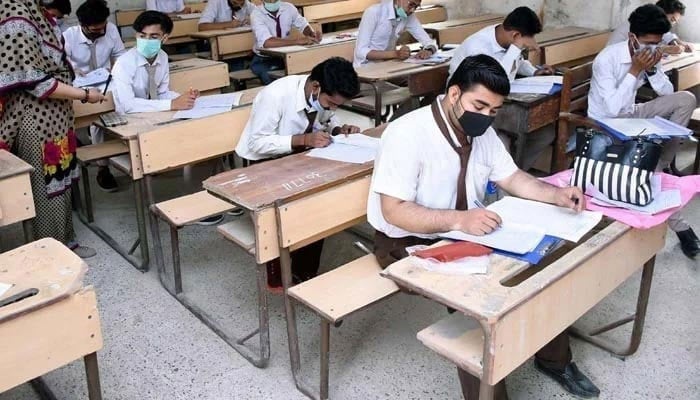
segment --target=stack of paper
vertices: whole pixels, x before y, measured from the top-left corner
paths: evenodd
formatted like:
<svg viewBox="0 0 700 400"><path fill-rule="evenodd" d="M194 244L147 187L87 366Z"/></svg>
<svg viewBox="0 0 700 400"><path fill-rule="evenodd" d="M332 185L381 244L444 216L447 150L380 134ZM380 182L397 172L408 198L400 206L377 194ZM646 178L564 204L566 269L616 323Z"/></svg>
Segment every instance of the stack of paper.
<svg viewBox="0 0 700 400"><path fill-rule="evenodd" d="M652 177L651 186L653 201L645 206L639 206L623 202L610 199L603 193L594 186L589 183L586 187L586 194L592 197L591 202L602 207L617 208L621 208L646 214L654 215L667 210L681 206L682 202L681 193L679 189L661 190L661 177L657 175Z"/></svg>
<svg viewBox="0 0 700 400"><path fill-rule="evenodd" d="M687 137L693 134L691 130L658 116L650 119L636 118L604 118L597 121L605 130L619 139L624 141L639 136L650 136L669 137L674 136Z"/></svg>
<svg viewBox="0 0 700 400"><path fill-rule="evenodd" d="M324 148L316 148L307 153L307 156L357 164L363 164L374 160L380 141L379 139L360 134L353 134L348 136L340 135L333 138L333 142L328 146Z"/></svg>
<svg viewBox="0 0 700 400"><path fill-rule="evenodd" d="M558 89L557 85L561 86L563 80L562 76L552 76L537 76L521 78L514 80L511 84L511 93L545 94L549 94L556 91Z"/></svg>
<svg viewBox="0 0 700 400"><path fill-rule="evenodd" d="M222 113L229 111L240 103L241 93L237 92L238 93L231 93L206 96L202 96L196 99L195 103L193 108L189 110L179 111L173 115L173 119L194 119L201 118Z"/></svg>
<svg viewBox="0 0 700 400"><path fill-rule="evenodd" d="M430 57L426 59L420 59L414 56L410 57L403 62L407 63L423 65L436 65L444 63L451 60L453 51L438 51Z"/></svg>
<svg viewBox="0 0 700 400"><path fill-rule="evenodd" d="M177 13L176 18L183 20L192 19L200 19L202 15L202 13L191 13L189 14L178 14Z"/></svg>
<svg viewBox="0 0 700 400"><path fill-rule="evenodd" d="M83 76L77 76L72 84L77 87L95 87L105 83L108 80L110 73L107 69L103 68L99 68L90 72Z"/></svg>
<svg viewBox="0 0 700 400"><path fill-rule="evenodd" d="M530 225L523 225L504 221L501 227L487 235L479 236L469 234L459 231L453 231L442 234L441 236L452 239L471 242L517 254L525 254L535 249L545 236L544 230Z"/></svg>

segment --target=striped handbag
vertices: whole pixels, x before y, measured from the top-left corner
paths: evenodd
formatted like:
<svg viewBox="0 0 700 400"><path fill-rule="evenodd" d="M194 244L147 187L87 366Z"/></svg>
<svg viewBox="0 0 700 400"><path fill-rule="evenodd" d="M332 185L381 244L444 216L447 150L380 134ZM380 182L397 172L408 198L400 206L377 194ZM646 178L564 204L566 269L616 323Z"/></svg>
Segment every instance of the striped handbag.
<svg viewBox="0 0 700 400"><path fill-rule="evenodd" d="M573 172L570 184L578 187L585 191L587 184L591 184L610 199L624 202L639 206L644 206L654 201L650 182L660 158L662 146L646 138L638 138L615 144L612 138L604 133L583 127L576 127L577 146Z"/></svg>

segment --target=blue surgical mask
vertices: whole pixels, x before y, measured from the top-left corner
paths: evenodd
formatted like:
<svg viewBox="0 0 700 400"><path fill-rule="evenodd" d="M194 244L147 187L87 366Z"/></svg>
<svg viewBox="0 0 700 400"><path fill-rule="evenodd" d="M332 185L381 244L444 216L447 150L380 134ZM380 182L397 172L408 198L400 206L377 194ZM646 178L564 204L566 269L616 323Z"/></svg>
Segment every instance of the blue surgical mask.
<svg viewBox="0 0 700 400"><path fill-rule="evenodd" d="M141 55L148 59L156 57L161 49L161 39L151 39L137 38L136 44L137 50Z"/></svg>
<svg viewBox="0 0 700 400"><path fill-rule="evenodd" d="M409 18L406 12L402 7L396 6L395 5L395 10L396 14L399 19L399 20L403 21Z"/></svg>
<svg viewBox="0 0 700 400"><path fill-rule="evenodd" d="M318 96L314 99L313 93L311 93L309 97L308 102L314 110L320 113L327 110L321 105L321 104L319 100L321 91L319 90Z"/></svg>
<svg viewBox="0 0 700 400"><path fill-rule="evenodd" d="M263 4L265 9L269 12L271 13L275 13L280 10L281 1L279 0L273 3L264 2Z"/></svg>

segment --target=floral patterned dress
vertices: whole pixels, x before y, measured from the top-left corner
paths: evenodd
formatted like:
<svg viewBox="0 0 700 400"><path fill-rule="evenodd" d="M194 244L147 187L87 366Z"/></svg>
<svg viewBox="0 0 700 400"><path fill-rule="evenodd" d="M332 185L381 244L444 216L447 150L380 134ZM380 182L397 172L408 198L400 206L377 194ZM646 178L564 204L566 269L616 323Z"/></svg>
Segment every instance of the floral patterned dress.
<svg viewBox="0 0 700 400"><path fill-rule="evenodd" d="M51 17L44 14L40 7L39 0L0 0L0 148L8 149L34 167L31 179L36 212L34 238L52 237L66 244L72 244L74 237L71 207L70 187L79 176L75 158L76 138L73 128L73 117L72 100L48 99L60 82L71 84L74 75L63 48L63 41L60 30Z"/></svg>

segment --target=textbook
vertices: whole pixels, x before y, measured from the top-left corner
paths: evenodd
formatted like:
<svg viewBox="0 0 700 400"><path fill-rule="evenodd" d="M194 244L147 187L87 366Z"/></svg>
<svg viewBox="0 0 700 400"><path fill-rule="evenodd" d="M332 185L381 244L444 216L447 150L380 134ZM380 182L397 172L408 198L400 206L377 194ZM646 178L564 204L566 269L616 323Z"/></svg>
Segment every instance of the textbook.
<svg viewBox="0 0 700 400"><path fill-rule="evenodd" d="M690 136L694 133L689 129L666 119L658 116L649 119L637 118L603 118L596 121L602 126L605 131L621 141L626 141L636 137L643 136L647 137L650 136L665 139L672 137L686 137Z"/></svg>

